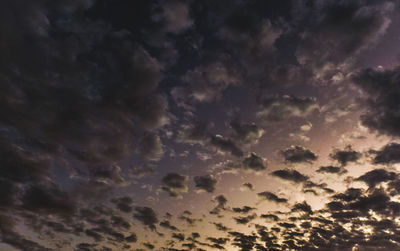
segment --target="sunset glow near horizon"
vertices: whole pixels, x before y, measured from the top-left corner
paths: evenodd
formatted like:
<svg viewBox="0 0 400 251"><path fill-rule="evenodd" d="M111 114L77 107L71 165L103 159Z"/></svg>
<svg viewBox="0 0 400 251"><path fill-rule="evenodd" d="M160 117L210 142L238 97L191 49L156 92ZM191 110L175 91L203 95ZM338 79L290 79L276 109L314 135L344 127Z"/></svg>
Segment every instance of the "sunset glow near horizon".
<svg viewBox="0 0 400 251"><path fill-rule="evenodd" d="M75 0L2 0L0 7L0 251L22 251L59 250L63 251L154 250L178 251L183 250L329 250L400 250L400 22L399 1L357 0L328 1L298 0L271 1L255 0Z"/></svg>

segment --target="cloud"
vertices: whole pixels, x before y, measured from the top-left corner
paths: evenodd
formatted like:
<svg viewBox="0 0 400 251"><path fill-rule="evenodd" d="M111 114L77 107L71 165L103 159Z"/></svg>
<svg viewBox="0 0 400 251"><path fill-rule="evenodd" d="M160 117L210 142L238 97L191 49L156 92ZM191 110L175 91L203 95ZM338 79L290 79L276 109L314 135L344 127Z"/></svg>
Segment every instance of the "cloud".
<svg viewBox="0 0 400 251"><path fill-rule="evenodd" d="M378 184L382 182L385 182L393 180L398 176L396 173L387 171L384 169L377 169L370 171L355 179L355 181L362 181L364 182L371 188L375 187Z"/></svg>
<svg viewBox="0 0 400 251"><path fill-rule="evenodd" d="M257 192L258 197L263 200L266 200L278 203L286 203L288 200L284 198L281 198L274 194L270 192L266 191L258 193Z"/></svg>
<svg viewBox="0 0 400 251"><path fill-rule="evenodd" d="M220 151L225 152L227 152L233 155L234 156L239 157L243 156L243 152L235 143L235 142L230 139L224 138L223 136L219 135L214 135L216 136L211 136L211 140L210 143Z"/></svg>
<svg viewBox="0 0 400 251"><path fill-rule="evenodd" d="M111 202L115 204L118 209L123 212L127 213L131 212L133 208L132 209L133 200L132 198L128 196L123 196L125 197L120 197L112 199Z"/></svg>
<svg viewBox="0 0 400 251"><path fill-rule="evenodd" d="M22 200L22 207L30 211L47 214L54 214L62 216L66 216L73 215L75 210L75 204L71 197L66 193L62 191L56 186L30 185L32 186L27 187L23 195Z"/></svg>
<svg viewBox="0 0 400 251"><path fill-rule="evenodd" d="M148 133L141 139L140 146L140 152L144 159L150 161L158 161L163 157L164 153L164 147L159 136L156 134L152 133Z"/></svg>
<svg viewBox="0 0 400 251"><path fill-rule="evenodd" d="M156 214L152 208L148 207L135 207L135 212L133 215L134 218L138 220L146 226L153 231L157 229L156 228L155 224L159 223L158 222L158 219Z"/></svg>
<svg viewBox="0 0 400 251"><path fill-rule="evenodd" d="M309 163L317 159L317 155L316 155L310 150L304 147L300 146L291 146L291 147L281 151L281 153L287 163Z"/></svg>
<svg viewBox="0 0 400 251"><path fill-rule="evenodd" d="M400 136L399 124L398 103L397 101L400 96L400 92L398 84L400 68L395 68L391 70L377 70L369 68L360 71L353 76L353 80L356 85L360 87L365 94L364 98L365 100L365 111L360 118L363 125L380 134L385 134L391 136Z"/></svg>
<svg viewBox="0 0 400 251"><path fill-rule="evenodd" d="M317 103L315 98L307 97L300 97L284 95L285 96L275 96L263 99L262 102L262 106L261 110L257 114L257 116L263 119L270 121L281 121L287 119L291 117L304 117L310 114L315 111L319 110L319 107Z"/></svg>
<svg viewBox="0 0 400 251"><path fill-rule="evenodd" d="M235 70L233 67L228 67L228 62L225 63L226 60L222 59L221 62L214 63L204 66L199 66L193 70L188 71L183 77L182 80L188 84L189 88L183 90L186 92L189 99L187 102L194 102L207 103L212 102L221 98L222 92L231 85L237 85L240 80L240 72Z"/></svg>
<svg viewBox="0 0 400 251"><path fill-rule="evenodd" d="M309 178L295 170L285 169L283 170L277 170L271 173L271 175L276 177L296 183L299 183L307 181Z"/></svg>
<svg viewBox="0 0 400 251"><path fill-rule="evenodd" d="M207 131L210 125L208 123L200 121L193 121L190 123L181 125L178 136L177 137L177 142L181 143L192 144L198 144L203 145L208 139L208 135Z"/></svg>
<svg viewBox="0 0 400 251"><path fill-rule="evenodd" d="M243 160L243 168L245 169L249 169L255 171L261 171L267 169L266 160L261 157L259 157L256 153L252 152L254 153L250 153L250 155Z"/></svg>
<svg viewBox="0 0 400 251"><path fill-rule="evenodd" d="M171 197L176 197L180 195L177 193L183 192L187 192L188 188L186 184L185 185L186 179L186 177L181 175L177 173L167 173L162 179L163 184L165 185L163 189L168 192Z"/></svg>
<svg viewBox="0 0 400 251"><path fill-rule="evenodd" d="M316 171L319 173L324 173L341 174L347 172L347 171L340 167L332 166L322 166Z"/></svg>
<svg viewBox="0 0 400 251"><path fill-rule="evenodd" d="M381 148L378 152L373 150L370 152L376 155L373 161L376 164L392 164L399 163L400 161L400 144L396 143L390 143Z"/></svg>
<svg viewBox="0 0 400 251"><path fill-rule="evenodd" d="M334 149L336 150L332 153L330 155L331 158L338 161L342 166L346 166L348 163L349 162L354 162L361 158L361 153L353 150L352 149L350 145L343 150Z"/></svg>
<svg viewBox="0 0 400 251"><path fill-rule="evenodd" d="M190 17L189 12L188 6L184 3L180 1L170 0L172 1L167 1L163 2L162 9L163 7L163 15L166 21L166 31L173 33L178 33L183 31L189 27L193 24L193 22Z"/></svg>
<svg viewBox="0 0 400 251"><path fill-rule="evenodd" d="M243 183L240 188L241 191L252 191L254 190L254 186L250 183Z"/></svg>
<svg viewBox="0 0 400 251"><path fill-rule="evenodd" d="M203 190L207 192L212 193L215 189L217 182L217 180L211 176L210 175L207 175L203 176L196 176L194 177L195 185L196 189L201 190Z"/></svg>
<svg viewBox="0 0 400 251"><path fill-rule="evenodd" d="M236 213L247 213L252 212L250 211L257 209L252 207L246 206L242 206L244 207L239 208L241 207L236 207L232 208L232 211Z"/></svg>
<svg viewBox="0 0 400 251"><path fill-rule="evenodd" d="M390 22L386 14L393 9L393 5L389 3L385 2L370 5L366 5L364 1L354 1L349 2L345 1L327 1L322 4L308 4L301 2L295 4L295 20L298 22L304 22L301 28L301 39L296 52L296 56L301 65L312 64L317 68L321 68L328 64L338 64L357 55L360 51L369 47L384 33Z"/></svg>
<svg viewBox="0 0 400 251"><path fill-rule="evenodd" d="M300 211L304 212L308 214L313 214L313 212L311 206L305 201L301 202L303 203L297 203L292 207L292 211L295 212Z"/></svg>
<svg viewBox="0 0 400 251"><path fill-rule="evenodd" d="M234 130L236 136L239 140L251 145L257 144L259 140L263 135L264 134L264 130L253 123L253 124L242 123L236 120L235 120L230 123L231 128Z"/></svg>

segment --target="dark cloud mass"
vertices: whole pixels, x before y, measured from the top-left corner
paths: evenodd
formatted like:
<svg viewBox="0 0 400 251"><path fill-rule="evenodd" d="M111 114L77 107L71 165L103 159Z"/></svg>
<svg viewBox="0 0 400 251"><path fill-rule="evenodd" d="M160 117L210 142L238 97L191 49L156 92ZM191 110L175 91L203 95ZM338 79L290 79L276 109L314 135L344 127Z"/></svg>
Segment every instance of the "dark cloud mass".
<svg viewBox="0 0 400 251"><path fill-rule="evenodd" d="M83 251L136 250L243 250L400 250L399 198L400 192L400 65L399 48L400 2L389 0L263 1L219 0L118 0L114 1L100 0L1 0L0 9L0 250L10 251L75 250Z"/></svg>
<svg viewBox="0 0 400 251"><path fill-rule="evenodd" d="M281 151L281 153L287 163L306 163L311 162L317 159L317 156L310 150L304 147L300 146L291 146L291 147Z"/></svg>
<svg viewBox="0 0 400 251"><path fill-rule="evenodd" d="M207 192L212 193L215 189L217 182L217 180L209 175L204 175L206 176L198 176L194 177L194 179L195 185L198 190L203 190Z"/></svg>
<svg viewBox="0 0 400 251"><path fill-rule="evenodd" d="M346 166L349 162L354 162L361 158L361 153L360 153L356 151L352 150L351 146L349 146L345 148L347 149L341 150L336 149L330 156L333 159L338 161L342 166Z"/></svg>

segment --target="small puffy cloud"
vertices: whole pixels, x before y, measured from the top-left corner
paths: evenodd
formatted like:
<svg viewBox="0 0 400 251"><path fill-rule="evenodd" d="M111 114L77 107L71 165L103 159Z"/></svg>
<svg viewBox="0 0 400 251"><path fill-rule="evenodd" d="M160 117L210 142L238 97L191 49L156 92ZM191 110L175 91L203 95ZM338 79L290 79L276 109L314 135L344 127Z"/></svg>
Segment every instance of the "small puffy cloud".
<svg viewBox="0 0 400 251"><path fill-rule="evenodd" d="M271 175L279 178L285 180L290 181L296 183L301 183L307 181L309 178L295 170L287 169L283 169L285 170L277 170L271 173Z"/></svg>
<svg viewBox="0 0 400 251"><path fill-rule="evenodd" d="M340 167L332 166L322 166L316 171L319 173L325 173L340 174L346 172L346 170Z"/></svg>
<svg viewBox="0 0 400 251"><path fill-rule="evenodd" d="M252 144L257 144L259 139L263 136L264 132L263 128L259 128L256 124L252 124L242 123L238 121L234 120L236 121L231 122L230 126L234 131L237 138L241 141L245 143Z"/></svg>
<svg viewBox="0 0 400 251"><path fill-rule="evenodd" d="M167 32L176 33L182 32L193 24L193 22L190 17L189 9L186 3L181 1L175 0L170 0L168 1L164 1L162 5L163 11L163 16L165 19L165 26Z"/></svg>
<svg viewBox="0 0 400 251"><path fill-rule="evenodd" d="M367 69L360 71L354 75L353 80L356 85L360 87L365 94L364 98L366 107L365 111L360 118L363 125L376 132L379 134L385 134L391 136L400 136L400 117L399 110L400 88L398 84L400 80L400 68L395 68L391 70L385 70Z"/></svg>
<svg viewBox="0 0 400 251"><path fill-rule="evenodd" d="M211 176L210 175L206 175L204 176L195 176L194 179L196 189L205 191L211 193L214 191L217 183L217 180Z"/></svg>
<svg viewBox="0 0 400 251"><path fill-rule="evenodd" d="M148 207L136 207L134 208L135 212L133 215L134 218L138 220L146 226L150 228L152 231L156 230L156 228L155 224L159 223L158 222L158 219L156 214L152 208Z"/></svg>
<svg viewBox="0 0 400 251"><path fill-rule="evenodd" d="M271 192L265 191L263 192L257 193L258 197L262 200L266 200L278 203L286 203L288 200L285 198L278 197L278 196Z"/></svg>
<svg viewBox="0 0 400 251"><path fill-rule="evenodd" d="M249 183L243 183L240 188L241 191L253 191L254 189L254 188L253 184Z"/></svg>
<svg viewBox="0 0 400 251"><path fill-rule="evenodd" d="M309 214L313 214L313 212L311 206L305 201L301 203L297 203L292 207L292 211L294 212L298 212L299 211L304 212Z"/></svg>
<svg viewBox="0 0 400 251"><path fill-rule="evenodd" d="M330 154L330 157L333 159L338 161L342 166L346 166L348 162L354 162L361 158L361 153L360 153L356 151L352 150L351 146L349 146L345 148L347 149L341 150L335 149L333 153Z"/></svg>
<svg viewBox="0 0 400 251"><path fill-rule="evenodd" d="M179 193L182 192L187 192L188 188L186 184L185 185L186 179L186 177L177 173L172 172L167 174L162 178L162 182L165 186L161 187L164 191L168 192L171 197L179 197Z"/></svg>
<svg viewBox="0 0 400 251"><path fill-rule="evenodd" d="M376 151L372 150L371 153L375 154L373 161L376 164L392 164L399 163L400 161L400 144L398 143L390 143L381 148L380 150Z"/></svg>
<svg viewBox="0 0 400 251"><path fill-rule="evenodd" d="M300 146L291 146L291 147L281 151L281 153L287 163L309 163L316 160L317 159L317 155L315 154L310 150L304 147Z"/></svg>
<svg viewBox="0 0 400 251"><path fill-rule="evenodd" d="M214 135L216 136L211 136L211 140L210 142L217 150L225 153L226 152L231 154L234 156L239 157L243 156L243 152L236 144L233 140L226 138L220 135Z"/></svg>
<svg viewBox="0 0 400 251"><path fill-rule="evenodd" d="M278 96L267 98L262 101L262 106L261 110L257 114L257 116L263 119L270 121L281 121L288 118L293 117L304 117L310 114L315 111L319 110L319 106L315 98L307 97L300 97L284 95L285 96Z"/></svg>
<svg viewBox="0 0 400 251"><path fill-rule="evenodd" d="M140 152L143 158L148 161L158 161L163 157L164 153L164 147L159 136L155 133L146 133L140 142Z"/></svg>
<svg viewBox="0 0 400 251"><path fill-rule="evenodd" d="M255 171L261 171L266 169L267 167L267 165L266 160L256 154L257 153L252 152L254 153L250 153L250 155L244 159L242 163L244 169L247 169Z"/></svg>
<svg viewBox="0 0 400 251"><path fill-rule="evenodd" d="M354 180L357 181L361 181L366 183L371 188L382 182L384 182L391 181L397 178L398 176L396 173L388 171L384 169L377 169L370 171L361 176Z"/></svg>

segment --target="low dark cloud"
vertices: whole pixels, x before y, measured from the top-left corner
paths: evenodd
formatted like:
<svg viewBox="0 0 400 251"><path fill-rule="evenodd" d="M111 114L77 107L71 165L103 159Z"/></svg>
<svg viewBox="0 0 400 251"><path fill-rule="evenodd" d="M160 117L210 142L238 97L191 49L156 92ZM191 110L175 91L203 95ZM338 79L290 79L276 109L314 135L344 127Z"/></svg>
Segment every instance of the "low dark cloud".
<svg viewBox="0 0 400 251"><path fill-rule="evenodd" d="M304 212L308 214L313 214L313 211L310 205L305 201L301 203L297 203L292 207L292 211L294 212L298 212L299 211Z"/></svg>
<svg viewBox="0 0 400 251"><path fill-rule="evenodd" d="M240 121L235 120L230 123L231 127L235 133L235 136L241 141L245 143L253 145L258 143L259 139L263 136L264 132L263 128L259 128L256 124L249 124L240 122Z"/></svg>
<svg viewBox="0 0 400 251"><path fill-rule="evenodd" d="M284 198L279 197L273 193L266 191L258 193L257 192L258 197L262 200L266 200L278 203L286 203L288 200Z"/></svg>
<svg viewBox="0 0 400 251"><path fill-rule="evenodd" d="M399 176L396 173L388 171L384 169L377 169L370 171L359 177L354 180L359 181L361 181L366 183L370 188L374 187L380 183L390 181L395 179Z"/></svg>
<svg viewBox="0 0 400 251"><path fill-rule="evenodd" d="M233 140L226 138L220 135L214 135L216 136L211 136L211 140L210 143L220 151L229 153L237 157L242 157L243 155L243 151L237 146Z"/></svg>
<svg viewBox="0 0 400 251"><path fill-rule="evenodd" d="M311 162L316 160L317 159L317 155L310 150L304 147L300 146L291 146L291 147L281 151L281 153L284 158L286 162L291 163L311 163Z"/></svg>
<svg viewBox="0 0 400 251"><path fill-rule="evenodd" d="M378 151L372 150L371 153L376 154L373 160L374 164L392 164L399 163L400 161L400 144L396 143L391 143L386 145L379 150Z"/></svg>
<svg viewBox="0 0 400 251"><path fill-rule="evenodd" d="M261 171L266 169L267 167L267 165L266 160L256 154L257 153L252 152L254 153L250 153L250 155L243 160L243 168L255 171Z"/></svg>
<svg viewBox="0 0 400 251"><path fill-rule="evenodd" d="M177 173L167 173L162 179L163 184L165 185L162 189L168 192L171 197L178 197L180 192L186 192L188 188L186 184L186 177L181 175Z"/></svg>
<svg viewBox="0 0 400 251"><path fill-rule="evenodd" d="M217 180L211 176L210 175L206 175L204 176L196 176L194 177L195 187L199 190L203 190L207 192L212 193L215 189L217 182Z"/></svg>
<svg viewBox="0 0 400 251"><path fill-rule="evenodd" d="M258 116L269 121L281 121L288 118L293 117L304 117L319 109L319 107L315 99L315 98L306 97L286 96L277 96L273 97L267 98L262 101L262 109L258 112Z"/></svg>
<svg viewBox="0 0 400 251"><path fill-rule="evenodd" d="M343 168L334 166L321 166L317 171L317 172L322 173L332 173L337 174L346 172Z"/></svg>
<svg viewBox="0 0 400 251"><path fill-rule="evenodd" d="M135 212L133 215L134 218L138 220L150 229L154 231L156 228L155 224L157 224L158 223L158 219L156 214L152 208L148 207L135 207Z"/></svg>
<svg viewBox="0 0 400 251"><path fill-rule="evenodd" d="M232 208L232 211L236 213L248 213L256 209L256 208L251 207L247 206L242 206L244 207L236 207Z"/></svg>
<svg viewBox="0 0 400 251"><path fill-rule="evenodd" d="M366 110L361 117L361 122L370 129L380 134L385 134L391 136L400 136L400 118L398 113L400 93L398 82L399 82L399 68L395 68L391 70L385 70L367 69L359 71L353 78L355 84L361 88L365 92Z"/></svg>
<svg viewBox="0 0 400 251"><path fill-rule="evenodd" d="M271 173L271 175L276 177L296 183L299 183L304 182L308 180L308 177L302 174L295 170L289 169L285 169L283 170L277 170Z"/></svg>
<svg viewBox="0 0 400 251"><path fill-rule="evenodd" d="M337 149L332 153L330 155L331 158L338 161L342 166L346 166L349 162L354 162L361 158L361 153L358 152L353 150L351 147L352 146L349 146L343 150L339 150Z"/></svg>

